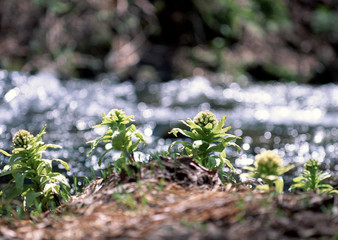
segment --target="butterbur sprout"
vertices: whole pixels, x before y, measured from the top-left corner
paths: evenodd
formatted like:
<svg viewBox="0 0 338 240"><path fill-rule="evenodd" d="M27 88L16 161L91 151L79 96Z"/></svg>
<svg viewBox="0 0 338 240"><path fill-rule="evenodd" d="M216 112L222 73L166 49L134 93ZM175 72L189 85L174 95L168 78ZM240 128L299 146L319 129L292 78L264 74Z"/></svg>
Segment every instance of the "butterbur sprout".
<svg viewBox="0 0 338 240"><path fill-rule="evenodd" d="M126 116L124 110L120 109L113 109L107 114L107 118L111 119L112 120L118 124L127 124L135 117L133 116Z"/></svg>
<svg viewBox="0 0 338 240"><path fill-rule="evenodd" d="M263 172L267 174L277 175L276 172L277 169L282 166L282 162L281 157L277 154L270 150L266 150L256 155L254 164L256 168L257 168L259 172Z"/></svg>
<svg viewBox="0 0 338 240"><path fill-rule="evenodd" d="M320 163L316 160L311 159L307 161L304 166L306 170L310 172L314 170L317 171L318 171L320 164Z"/></svg>
<svg viewBox="0 0 338 240"><path fill-rule="evenodd" d="M291 185L291 190L298 188L302 189L306 191L317 191L320 193L337 194L338 190L335 190L334 187L329 184L323 183L321 182L324 180L331 177L330 173L319 171L320 163L318 160L311 159L306 162L304 166L305 168L303 173L293 179L294 184Z"/></svg>
<svg viewBox="0 0 338 240"><path fill-rule="evenodd" d="M133 115L126 116L124 110L120 109L113 109L106 115L104 112L102 115L102 122L99 124L94 126L93 128L108 126L108 128L104 135L100 137L88 142L91 143L91 149L87 156L89 156L92 152L98 145L101 142L111 142L111 147L104 152L99 159L98 164L101 165L102 160L105 155L109 152L113 150L122 151L119 160L122 165L116 168L119 168L126 163L126 159L128 159L132 162L134 160L131 155L133 151L135 151L141 142L145 143L143 135L140 131L136 129L135 125L132 124L129 126L126 125L135 120Z"/></svg>
<svg viewBox="0 0 338 240"><path fill-rule="evenodd" d="M1 197L12 199L18 198L18 200L23 200L22 205L22 209L25 211L30 211L32 215L38 214L41 211L45 211L54 204L60 204L59 197L60 195L66 201L69 197L69 193L70 187L67 178L62 174L57 172L53 172L52 163L54 161L58 162L63 165L66 170L70 170L68 164L64 161L60 159L46 159L42 157L44 152L49 148L61 148L60 146L52 144L45 144L42 140L46 128L46 124L39 133L35 137L28 130L20 130L13 136L13 147L12 154L0 149L0 153L1 153L10 158L8 164L4 166L0 174L0 176L12 175L8 183L1 189L0 193Z"/></svg>
<svg viewBox="0 0 338 240"><path fill-rule="evenodd" d="M188 130L177 128L173 128L169 133L175 136L179 133L191 139L193 143L184 141L176 141L171 144L168 149L168 154L173 146L180 143L184 145L183 146L181 155L186 155L191 156L200 164L210 169L219 169L221 172L225 163L231 170L235 170L231 163L226 157L225 148L230 145L236 147L239 153L241 149L233 140L240 138L227 132L232 126L224 127L227 115L225 115L218 121L214 113L209 110L198 112L192 121L189 117L186 121L182 120L179 120L190 129Z"/></svg>
<svg viewBox="0 0 338 240"><path fill-rule="evenodd" d="M254 167L248 166L243 169L249 170L249 173L243 173L242 176L247 177L261 178L266 184L256 186L256 188L262 190L267 191L271 191L274 186L275 192L279 194L283 192L283 188L284 184L282 177L280 176L294 167L294 165L283 166L281 157L276 153L270 150L265 150L255 156L255 160Z"/></svg>
<svg viewBox="0 0 338 240"><path fill-rule="evenodd" d="M26 130L20 130L14 135L13 140L13 144L14 148L27 148L29 144L30 141L32 140L33 136L31 133Z"/></svg>
<svg viewBox="0 0 338 240"><path fill-rule="evenodd" d="M193 122L203 128L204 127L209 123L211 123L213 128L215 126L218 124L218 121L215 115L215 114L208 110L205 111L202 111L200 112L194 117Z"/></svg>

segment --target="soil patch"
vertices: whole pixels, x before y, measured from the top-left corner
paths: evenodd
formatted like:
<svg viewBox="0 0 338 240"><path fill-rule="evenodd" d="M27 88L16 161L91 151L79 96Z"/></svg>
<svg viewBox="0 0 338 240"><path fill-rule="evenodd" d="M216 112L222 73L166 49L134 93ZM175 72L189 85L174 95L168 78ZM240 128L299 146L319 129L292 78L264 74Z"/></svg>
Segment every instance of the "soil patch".
<svg viewBox="0 0 338 240"><path fill-rule="evenodd" d="M338 228L338 197L305 193L287 194L276 196L266 193L255 192L245 186L235 186L231 184L222 184L215 171L210 171L204 168L190 158L179 158L175 160L170 158L163 158L158 161L151 161L140 168L130 167L134 174L129 176L125 171L120 174L114 174L106 179L98 179L90 184L81 195L72 197L70 201L59 207L55 214L47 213L33 221L29 220L8 219L4 218L0 220L0 239L154 239L301 239L332 239L337 236Z"/></svg>

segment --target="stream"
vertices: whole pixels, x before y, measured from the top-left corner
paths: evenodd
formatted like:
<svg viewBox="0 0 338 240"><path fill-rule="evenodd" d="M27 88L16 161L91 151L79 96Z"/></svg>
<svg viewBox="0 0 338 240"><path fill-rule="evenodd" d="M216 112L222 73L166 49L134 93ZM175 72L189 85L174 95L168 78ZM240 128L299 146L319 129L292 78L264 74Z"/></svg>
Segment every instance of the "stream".
<svg viewBox="0 0 338 240"><path fill-rule="evenodd" d="M65 81L57 79L53 74L43 73L36 75L28 75L17 72L0 71L0 148L10 152L12 143L11 138L18 129L26 129L35 134L47 123L47 133L44 138L44 142L62 145L62 149L47 152L46 157L65 159L72 169L66 174L78 176L90 173L90 167L99 172L97 161L104 148L97 148L89 158L86 155L91 145L85 143L96 138L106 130L102 128L91 129L100 122L102 113L114 108L124 109L127 115L135 115L135 125L146 135L147 145L142 152L151 152L165 151L174 138L167 133L174 127L181 126L178 121L193 117L201 110L211 109L219 119L226 113L227 117L226 126L232 125L231 133L241 137L237 142L243 148L240 154L230 147L226 150L227 156L237 168L254 163L254 155L265 149L275 149L281 155L284 164L294 163L297 167L292 172L293 176L302 171L302 166L310 157L322 161L322 168L328 170L333 175L338 176L338 84L328 84L319 86L303 85L295 83L256 83L242 76L234 82L226 76L221 83L212 83L207 79L200 76L161 83L157 82L133 83L127 81L121 83L115 75L102 75L99 81L76 79ZM0 168L9 160L0 154ZM141 160L148 157L142 153L136 154Z"/></svg>

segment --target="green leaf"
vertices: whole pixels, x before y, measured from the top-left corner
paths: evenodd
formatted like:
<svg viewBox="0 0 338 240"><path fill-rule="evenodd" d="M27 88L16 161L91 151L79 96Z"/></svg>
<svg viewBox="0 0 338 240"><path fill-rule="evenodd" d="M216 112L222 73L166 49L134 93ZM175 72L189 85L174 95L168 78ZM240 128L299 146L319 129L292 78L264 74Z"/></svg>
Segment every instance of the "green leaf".
<svg viewBox="0 0 338 240"><path fill-rule="evenodd" d="M54 183L49 183L45 185L43 191L45 195L51 194L54 195L58 195L59 189L60 191L60 186Z"/></svg>
<svg viewBox="0 0 338 240"><path fill-rule="evenodd" d="M111 149L106 150L101 156L99 159L98 164L100 167L102 162L103 157L110 151L114 149L113 148L109 148Z"/></svg>
<svg viewBox="0 0 338 240"><path fill-rule="evenodd" d="M194 137L206 138L206 135L202 128L198 125L194 123L191 119L188 119L187 122L181 120L181 122L190 127L190 129L195 130L199 135L200 136L196 136ZM193 139L196 140L198 139Z"/></svg>
<svg viewBox="0 0 338 240"><path fill-rule="evenodd" d="M213 130L212 132L216 138L219 137L225 138L227 137L234 136L236 138L241 138L233 135L227 134L226 133L230 128L231 130L231 126L229 126L225 128L220 130L220 131L217 132Z"/></svg>
<svg viewBox="0 0 338 240"><path fill-rule="evenodd" d="M321 184L317 186L319 187L317 188L321 189L325 189L332 190L333 188L334 187L328 184Z"/></svg>
<svg viewBox="0 0 338 240"><path fill-rule="evenodd" d="M66 177L60 173L51 173L53 174L49 174L49 176L53 182L57 182L61 183L66 186L69 187L70 187L70 186Z"/></svg>
<svg viewBox="0 0 338 240"><path fill-rule="evenodd" d="M233 171L235 171L235 170L233 166L229 160L227 159L222 159L227 166Z"/></svg>
<svg viewBox="0 0 338 240"><path fill-rule="evenodd" d="M18 188L14 187L10 189L10 190L6 195L6 199L10 199L9 200L13 199L17 197L21 194L21 192Z"/></svg>
<svg viewBox="0 0 338 240"><path fill-rule="evenodd" d="M233 142L228 142L229 145L234 146L237 150L239 154L241 151L241 147L235 143Z"/></svg>
<svg viewBox="0 0 338 240"><path fill-rule="evenodd" d="M257 170L257 168L249 166L244 166L243 169L246 170L250 171L251 172L256 172Z"/></svg>
<svg viewBox="0 0 338 240"><path fill-rule="evenodd" d="M126 130L126 132L128 132L132 133L136 131L136 126L133 124L131 124Z"/></svg>
<svg viewBox="0 0 338 240"><path fill-rule="evenodd" d="M138 131L135 131L134 136L135 134L135 137L139 138L142 142L146 143L146 142L143 135L140 131L136 130Z"/></svg>
<svg viewBox="0 0 338 240"><path fill-rule="evenodd" d="M115 131L112 136L112 145L113 149L120 151L123 151L127 142L128 142L128 138L130 138L131 137L127 136L127 132L123 131Z"/></svg>
<svg viewBox="0 0 338 240"><path fill-rule="evenodd" d="M301 182L293 184L289 187L292 189L292 190L297 188L301 188L302 189L307 190L306 183L304 182Z"/></svg>
<svg viewBox="0 0 338 240"><path fill-rule="evenodd" d="M329 178L332 176L330 174L325 172L325 173L320 174L318 178L319 181L321 181L325 179Z"/></svg>
<svg viewBox="0 0 338 240"><path fill-rule="evenodd" d="M62 187L60 190L60 194L63 200L64 198L65 201L69 199L70 195L68 190Z"/></svg>
<svg viewBox="0 0 338 240"><path fill-rule="evenodd" d="M91 150L88 152L87 157L91 155L92 152L103 139L105 136L102 136L94 140L88 142L86 143L91 143Z"/></svg>
<svg viewBox="0 0 338 240"><path fill-rule="evenodd" d="M0 173L0 177L5 176L10 174L14 174L20 170L16 169L12 169L10 170L4 171ZM5 165L5 167L8 166L10 165Z"/></svg>
<svg viewBox="0 0 338 240"><path fill-rule="evenodd" d="M270 190L270 188L268 184L262 184L264 185L260 185L256 186L257 191L258 190L261 190L267 192L271 191Z"/></svg>
<svg viewBox="0 0 338 240"><path fill-rule="evenodd" d="M278 177L275 181L275 189L276 193L281 194L283 191L284 186L284 182L282 178L280 177Z"/></svg>
<svg viewBox="0 0 338 240"><path fill-rule="evenodd" d="M0 148L0 153L1 153L8 157L11 157L11 154L10 154L5 151L1 149Z"/></svg>
<svg viewBox="0 0 338 240"><path fill-rule="evenodd" d="M43 162L41 162L38 166L36 170L37 171L37 175L39 175L46 174L45 163Z"/></svg>
<svg viewBox="0 0 338 240"><path fill-rule="evenodd" d="M262 175L263 180L276 181L278 178L278 176L274 175L266 175L268 176L264 175L266 176Z"/></svg>
<svg viewBox="0 0 338 240"><path fill-rule="evenodd" d="M33 204L35 199L36 200L40 195L41 197L41 193L39 192L35 192L34 190L30 190L25 193L24 202L24 207L27 211L27 208L31 207Z"/></svg>
<svg viewBox="0 0 338 240"><path fill-rule="evenodd" d="M210 130L214 127L213 126L212 123L208 123L204 128Z"/></svg>
<svg viewBox="0 0 338 240"><path fill-rule="evenodd" d="M176 128L172 129L169 133L169 134L173 134L176 138L177 136L177 134L180 133L185 136L193 139L196 139L196 135L194 133L184 130L183 130L179 128Z"/></svg>
<svg viewBox="0 0 338 240"><path fill-rule="evenodd" d="M296 166L293 166L295 165L290 164L289 165L281 167L280 166L277 170L277 175L281 175L287 172Z"/></svg>
<svg viewBox="0 0 338 240"><path fill-rule="evenodd" d="M44 166L47 172L48 173L52 171L52 160L48 159L42 159L42 160L44 164Z"/></svg>
<svg viewBox="0 0 338 240"><path fill-rule="evenodd" d="M42 139L42 136L47 133L45 131L47 125L45 124L41 130L36 136L35 138L38 140Z"/></svg>
<svg viewBox="0 0 338 240"><path fill-rule="evenodd" d="M138 140L129 146L128 145L127 152L131 152L130 153L136 150L141 140L140 139Z"/></svg>
<svg viewBox="0 0 338 240"><path fill-rule="evenodd" d="M222 129L225 123L226 119L226 115L225 114L214 128L212 132L215 133L219 133ZM228 128L230 128L229 126Z"/></svg>
<svg viewBox="0 0 338 240"><path fill-rule="evenodd" d="M303 176L300 176L293 178L293 181L296 182L304 182L302 181L306 180Z"/></svg>
<svg viewBox="0 0 338 240"><path fill-rule="evenodd" d="M61 149L62 149L62 147L58 145L52 144L47 144L43 146L46 146L46 150L48 148Z"/></svg>
<svg viewBox="0 0 338 240"><path fill-rule="evenodd" d="M223 142L220 143L216 145L212 146L211 146L206 150L209 152L223 152L223 151L226 147L228 143L223 141Z"/></svg>
<svg viewBox="0 0 338 240"><path fill-rule="evenodd" d="M23 189L24 181L26 174L27 173L18 173L14 175L16 186L16 188L20 190L22 193Z"/></svg>
<svg viewBox="0 0 338 240"><path fill-rule="evenodd" d="M233 166L229 160L227 159L226 158L226 154L225 152L221 152L220 155L221 161L225 163L231 170L231 171L235 171L234 167Z"/></svg>
<svg viewBox="0 0 338 240"><path fill-rule="evenodd" d="M50 181L50 177L48 176L49 177L45 176L37 176L31 180L35 181L33 182L37 182L40 183L40 186L43 186ZM52 174L54 173L49 173Z"/></svg>

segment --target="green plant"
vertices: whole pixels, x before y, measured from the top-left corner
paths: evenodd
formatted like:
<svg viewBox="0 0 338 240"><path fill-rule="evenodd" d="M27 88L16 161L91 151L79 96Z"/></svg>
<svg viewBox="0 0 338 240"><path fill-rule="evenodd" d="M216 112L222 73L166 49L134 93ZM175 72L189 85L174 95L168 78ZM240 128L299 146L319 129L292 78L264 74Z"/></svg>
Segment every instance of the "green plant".
<svg viewBox="0 0 338 240"><path fill-rule="evenodd" d="M338 190L334 190L332 186L328 184L326 184L320 183L324 180L330 177L331 176L330 174L325 172L319 171L320 163L316 160L310 159L305 163L304 168L305 166L303 173L299 176L293 179L294 183L294 184L291 185L291 190L298 188L302 189L306 191L318 191L321 193L338 193Z"/></svg>
<svg viewBox="0 0 338 240"><path fill-rule="evenodd" d="M174 141L169 147L168 152L170 152L172 146L179 144L183 144L183 149L187 155L191 156L202 165L210 169L222 169L225 163L233 172L234 168L231 163L226 157L224 150L228 145L235 146L240 153L241 149L236 143L231 141L235 139L240 139L239 137L225 133L232 127L230 126L223 128L226 120L226 116L225 114L219 122L215 116L210 110L199 112L192 121L189 117L187 121L180 121L191 129L189 130L184 130L179 128L175 128L170 131L169 134L174 134L177 138L177 134L180 133L189 138L192 139L192 143L185 141Z"/></svg>
<svg viewBox="0 0 338 240"><path fill-rule="evenodd" d="M35 137L26 130L20 130L13 136L13 146L12 155L0 149L0 152L9 157L10 157L9 163L5 165L0 174L0 176L3 176L11 174L13 178L9 182L1 191L0 195L7 194L3 196L6 199L13 199L19 197L23 198L23 208L25 211L29 210L38 204L40 205L43 211L47 210L53 200L54 201L59 204L59 194L64 200L68 200L70 187L68 181L65 176L60 173L52 171L52 162L56 161L62 164L66 170L70 170L68 164L62 160L58 159L43 159L42 155L47 148L60 148L60 146L49 144L44 144L42 138L45 133L45 125L40 132Z"/></svg>
<svg viewBox="0 0 338 240"><path fill-rule="evenodd" d="M282 193L284 185L283 178L280 176L294 167L293 165L282 166L282 161L279 155L270 150L266 150L256 155L255 160L254 167L245 167L244 169L248 170L251 172L242 174L242 176L247 177L259 178L263 180L266 184L257 186L257 188L262 190L271 191L275 185L275 193Z"/></svg>
<svg viewBox="0 0 338 240"><path fill-rule="evenodd" d="M132 152L136 150L138 146L141 142L145 143L143 135L139 130L138 131L133 123L128 127L126 125L133 121L134 116L126 116L123 110L116 109L112 109L106 116L103 112L101 124L95 126L92 128L102 127L107 126L108 128L104 135L94 140L90 141L91 145L91 151L87 155L88 157L97 146L100 142L109 143L111 144L111 147L102 154L98 162L99 166L101 165L103 157L109 152L113 150L121 151L121 154L118 160L116 161L117 167L121 167L126 163L126 159L129 159L130 162L133 162ZM133 138L137 139L134 143Z"/></svg>

